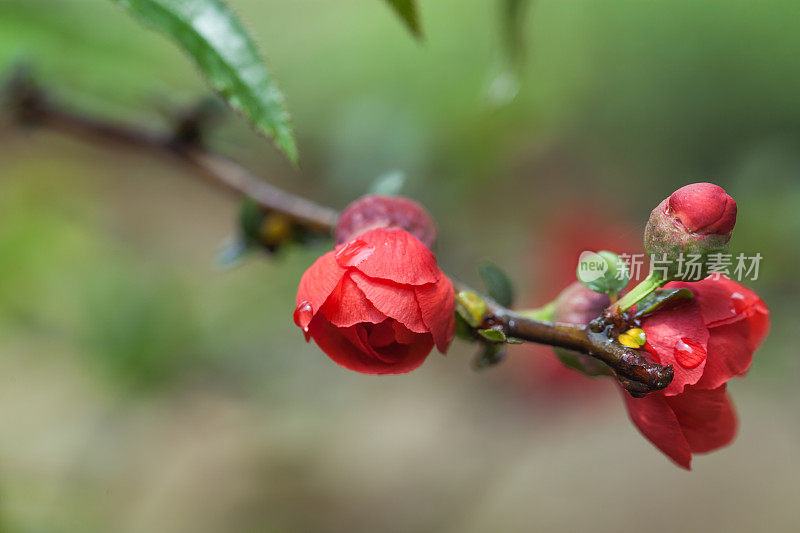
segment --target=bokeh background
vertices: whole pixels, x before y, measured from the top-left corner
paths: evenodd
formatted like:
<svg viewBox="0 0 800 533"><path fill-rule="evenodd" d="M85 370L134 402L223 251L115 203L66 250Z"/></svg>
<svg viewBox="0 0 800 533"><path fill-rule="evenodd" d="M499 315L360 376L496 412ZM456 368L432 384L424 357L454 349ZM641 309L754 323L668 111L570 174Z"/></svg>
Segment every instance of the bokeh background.
<svg viewBox="0 0 800 533"><path fill-rule="evenodd" d="M302 157L298 171L233 115L212 133L211 144L276 184L341 209L387 170L407 173L405 193L424 203L440 223L439 262L449 273L476 285L475 264L489 257L513 275L522 304L541 305L569 282L579 252L590 247L639 252L642 226L655 204L684 183L708 180L724 186L737 200L740 212L732 249L765 256L755 288L772 309L773 327L746 380L729 385L741 417L740 435L731 447L695 460L693 473L678 469L642 438L629 423L614 383L575 376L561 369L548 349L518 348L499 366L480 373L470 369L475 347L457 343L446 358L435 354L411 376L366 377L340 369L304 340L290 319L300 273L330 244L291 249L271 259L256 254L236 270L219 270L215 258L220 242L233 231L237 202L153 155L100 148L44 131L19 131L0 115L0 529L14 532L171 531L795 531L800 517L800 366L797 349L800 248L800 5L794 0L537 0L525 20L525 65L516 97L505 71L499 1L422 0L425 41L416 43L384 3L371 0L233 0L232 4L262 45L294 116ZM59 101L73 109L157 128L169 127L170 113L209 95L201 77L170 41L137 25L107 0L0 0L0 74L25 61Z"/></svg>

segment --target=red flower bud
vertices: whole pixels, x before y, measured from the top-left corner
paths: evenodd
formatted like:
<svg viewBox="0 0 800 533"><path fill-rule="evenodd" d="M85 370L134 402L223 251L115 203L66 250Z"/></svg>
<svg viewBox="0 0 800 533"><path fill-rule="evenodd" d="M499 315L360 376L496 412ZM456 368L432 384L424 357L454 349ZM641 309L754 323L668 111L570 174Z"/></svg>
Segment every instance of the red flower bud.
<svg viewBox="0 0 800 533"><path fill-rule="evenodd" d="M656 207L652 212L646 228L644 241L647 252L657 258L669 261L667 279L680 280L682 275L697 275L696 272L679 273L679 260L682 253L685 261L692 256L699 256L699 262L704 265L700 278L707 276L708 254L725 252L735 223L737 211L736 202L719 186L709 183L695 183L680 188Z"/></svg>
<svg viewBox="0 0 800 533"><path fill-rule="evenodd" d="M727 236L729 238L736 221L737 209L736 202L719 186L709 183L695 183L683 187L674 192L667 200L667 213L676 219L678 223L683 225L688 232L705 235L712 234Z"/></svg>
<svg viewBox="0 0 800 533"><path fill-rule="evenodd" d="M422 364L434 345L444 354L455 332L454 307L455 298L452 283L438 268L434 255L421 241L406 231L396 228L380 228L370 230L324 254L304 273L298 289L295 322L330 358L343 367L367 374L394 374L410 372Z"/></svg>
<svg viewBox="0 0 800 533"><path fill-rule="evenodd" d="M383 227L395 227L403 229L412 234L429 248L433 247L437 234L435 224L432 218L421 205L405 197L374 195L367 195L350 204L342 213L338 221L335 232L336 238L336 244L341 244L354 238L368 230Z"/></svg>
<svg viewBox="0 0 800 533"><path fill-rule="evenodd" d="M610 303L609 295L595 292L576 281L565 288L555 301L553 321L574 324L586 324L601 315L603 311Z"/></svg>
<svg viewBox="0 0 800 533"><path fill-rule="evenodd" d="M584 325L602 314L603 310L611 303L608 295L592 291L576 280L561 292L555 300L552 319L556 322ZM602 362L590 356L577 352L555 347L554 351L563 364L590 376L606 375L610 373L610 369Z"/></svg>
<svg viewBox="0 0 800 533"><path fill-rule="evenodd" d="M745 374L751 364L753 354L766 335L769 327L769 311L764 303L754 292L727 278L709 278L696 283L670 282L665 288L688 288L695 294L693 299L684 301L675 307L660 310L645 319L642 325L647 341L644 348L662 365L672 364L675 373L673 381L666 389L637 399L623 393L631 419L644 436L679 465L689 469L693 453L707 452L729 444L736 434L736 416L726 390L728 379Z"/></svg>

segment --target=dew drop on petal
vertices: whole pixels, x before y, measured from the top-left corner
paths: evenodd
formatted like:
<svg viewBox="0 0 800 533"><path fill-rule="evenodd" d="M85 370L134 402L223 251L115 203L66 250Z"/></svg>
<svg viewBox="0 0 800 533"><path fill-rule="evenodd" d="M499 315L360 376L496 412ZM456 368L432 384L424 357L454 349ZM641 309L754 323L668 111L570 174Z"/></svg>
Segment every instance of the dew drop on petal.
<svg viewBox="0 0 800 533"><path fill-rule="evenodd" d="M313 317L313 306L307 301L302 301L296 308L293 316L295 324L302 329L306 336L306 340L308 340L309 325Z"/></svg>
<svg viewBox="0 0 800 533"><path fill-rule="evenodd" d="M356 266L369 257L374 252L375 248L370 246L365 242L359 239L355 239L345 244L336 252L335 257L339 265L343 267Z"/></svg>
<svg viewBox="0 0 800 533"><path fill-rule="evenodd" d="M707 352L701 344L687 337L682 337L676 344L674 350L674 356L676 361L683 367L687 369L693 369L700 365L707 357Z"/></svg>

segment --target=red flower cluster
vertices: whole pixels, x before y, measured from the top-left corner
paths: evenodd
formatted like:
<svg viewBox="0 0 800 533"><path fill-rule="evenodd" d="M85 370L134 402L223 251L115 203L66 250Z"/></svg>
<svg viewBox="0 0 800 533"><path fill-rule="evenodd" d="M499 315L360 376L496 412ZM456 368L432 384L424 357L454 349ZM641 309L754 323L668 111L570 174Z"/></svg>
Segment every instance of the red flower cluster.
<svg viewBox="0 0 800 533"><path fill-rule="evenodd" d="M434 345L444 354L455 332L453 283L439 270L434 254L419 240L402 228L378 228L369 230L338 246L318 259L303 275L298 290L295 323L303 329L307 340L312 337L322 350L335 362L348 369L369 374L396 374L410 372L422 364Z"/></svg>
<svg viewBox="0 0 800 533"><path fill-rule="evenodd" d="M769 312L763 301L751 290L727 278L709 278L696 283L674 282L667 284L666 288L689 288L695 297L675 307L659 310L645 320L642 327L646 334L647 342L644 347L660 365L672 364L676 374L671 384L664 390L636 399L624 394L630 418L645 437L680 466L690 469L692 454L711 451L731 443L736 433L737 419L726 389L727 380L747 373L753 354L766 335L769 327Z"/></svg>

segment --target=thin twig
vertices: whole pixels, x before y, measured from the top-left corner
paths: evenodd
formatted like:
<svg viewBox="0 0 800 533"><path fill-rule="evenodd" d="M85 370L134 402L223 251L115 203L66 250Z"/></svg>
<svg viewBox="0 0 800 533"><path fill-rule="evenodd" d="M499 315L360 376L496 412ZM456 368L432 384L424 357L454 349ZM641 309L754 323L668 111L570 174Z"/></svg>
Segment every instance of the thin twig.
<svg viewBox="0 0 800 533"><path fill-rule="evenodd" d="M242 166L224 156L207 151L198 142L189 142L181 136L160 134L141 127L98 119L69 111L55 104L37 87L31 83L17 79L7 88L8 100L17 117L24 123L57 131L94 142L117 145L121 147L146 150L174 159L183 164L191 171L202 175L211 182L240 196L249 198L265 209L282 212L295 221L315 230L330 231L334 228L338 215L337 211L306 199L286 192L256 177Z"/></svg>
<svg viewBox="0 0 800 533"><path fill-rule="evenodd" d="M648 393L666 388L674 378L674 371L671 365L664 366L654 362L642 353L624 346L616 340L615 335L611 335L605 331L593 331L589 325L579 325L563 323L554 323L537 320L521 315L500 305L488 298L484 297L487 304L487 314L481 327L500 327L507 336L541 344L568 349L591 356L601 361L613 370L622 386L634 397L642 397Z"/></svg>

